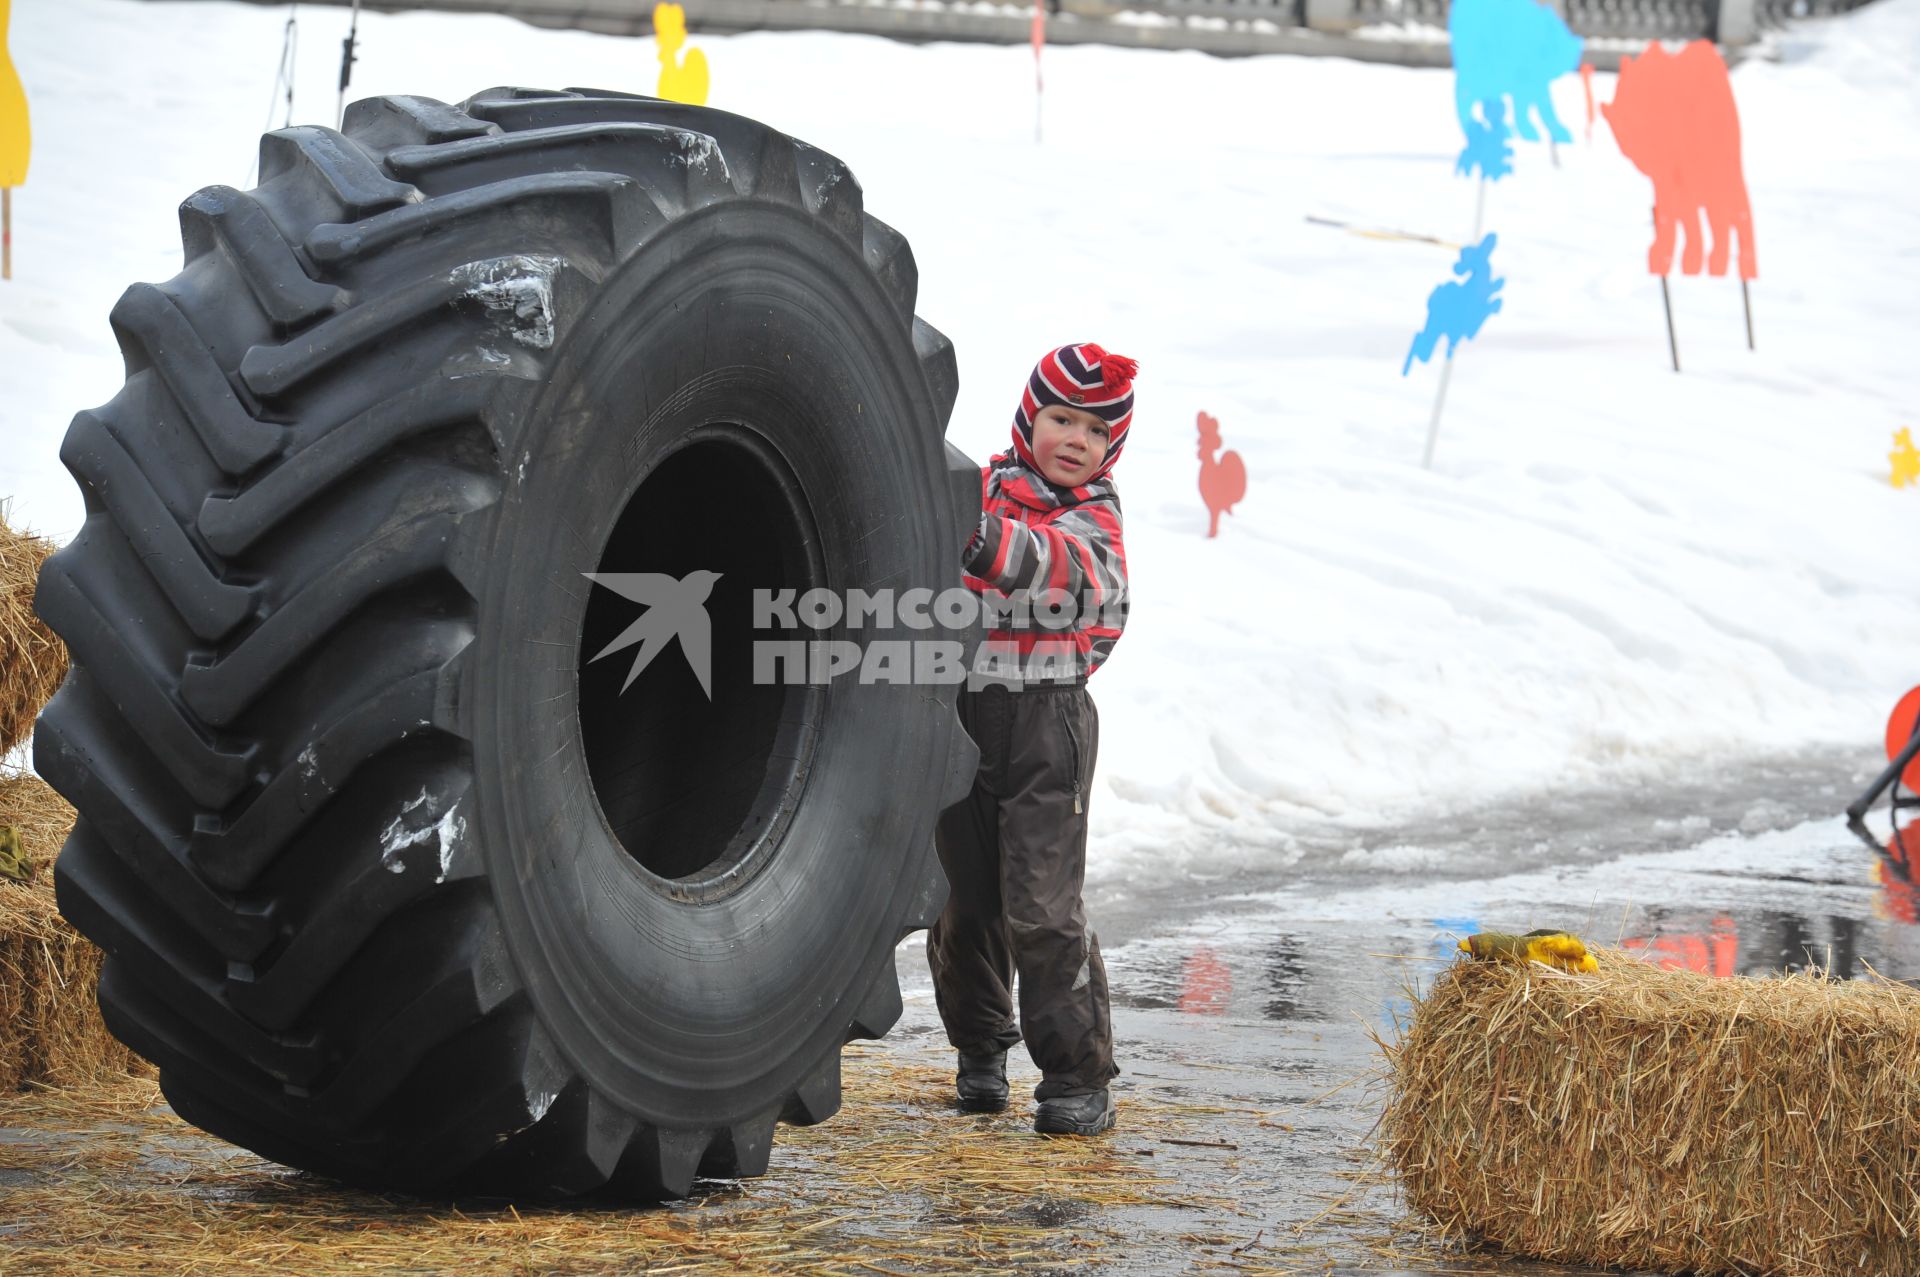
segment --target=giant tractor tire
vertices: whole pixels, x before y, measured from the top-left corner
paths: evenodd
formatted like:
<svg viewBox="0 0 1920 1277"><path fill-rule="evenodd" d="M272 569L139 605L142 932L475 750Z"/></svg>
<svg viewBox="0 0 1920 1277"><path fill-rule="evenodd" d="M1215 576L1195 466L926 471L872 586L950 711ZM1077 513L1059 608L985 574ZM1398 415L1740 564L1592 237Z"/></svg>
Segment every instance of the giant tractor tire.
<svg viewBox="0 0 1920 1277"><path fill-rule="evenodd" d="M756 643L799 639L971 641L966 629L784 631L756 592L938 589L959 583L959 554L979 510L978 468L942 440L958 382L950 344L914 316L916 269L904 239L863 211L860 185L840 161L758 123L714 110L610 93L498 89L454 107L412 96L359 101L335 130L293 127L264 137L258 189L206 188L182 205L185 269L166 284L130 287L112 314L128 377L111 403L75 417L61 451L87 502L84 529L42 571L37 608L72 650L73 672L37 724L35 766L79 811L56 871L61 910L107 953L98 998L111 1031L159 1067L163 1092L183 1119L274 1160L359 1184L433 1193L685 1195L695 1177L763 1174L776 1122L818 1123L838 1109L842 1044L886 1032L901 1010L892 952L946 897L931 841L938 812L966 792L978 755L955 716L953 685L909 685L756 660ZM712 581L707 628L648 635L643 607L587 575L633 584Z"/></svg>

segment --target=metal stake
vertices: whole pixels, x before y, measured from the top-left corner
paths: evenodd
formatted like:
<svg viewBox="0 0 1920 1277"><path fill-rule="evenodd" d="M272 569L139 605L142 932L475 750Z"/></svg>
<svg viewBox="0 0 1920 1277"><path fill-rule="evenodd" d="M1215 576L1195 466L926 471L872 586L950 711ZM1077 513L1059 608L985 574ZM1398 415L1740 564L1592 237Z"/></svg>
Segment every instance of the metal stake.
<svg viewBox="0 0 1920 1277"><path fill-rule="evenodd" d="M1668 280L1666 275L1660 277L1669 340L1673 371L1680 372L1680 367L1677 351L1677 340L1675 336Z"/></svg>
<svg viewBox="0 0 1920 1277"><path fill-rule="evenodd" d="M342 61L340 70L336 128L343 127L345 97L351 78L351 68L356 61L357 25L362 0L353 0L349 34L343 41Z"/></svg>
<svg viewBox="0 0 1920 1277"><path fill-rule="evenodd" d="M1423 468L1431 469L1437 438L1437 434L1452 364L1452 355L1448 354L1444 363L1424 454Z"/></svg>

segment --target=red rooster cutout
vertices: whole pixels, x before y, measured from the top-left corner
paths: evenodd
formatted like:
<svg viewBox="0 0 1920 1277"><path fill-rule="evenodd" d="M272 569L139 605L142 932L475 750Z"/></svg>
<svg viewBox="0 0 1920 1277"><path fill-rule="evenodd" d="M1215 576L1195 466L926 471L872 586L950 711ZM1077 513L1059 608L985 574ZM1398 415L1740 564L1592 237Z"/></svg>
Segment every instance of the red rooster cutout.
<svg viewBox="0 0 1920 1277"><path fill-rule="evenodd" d="M1203 411L1196 416L1199 435L1198 456L1200 461L1199 490L1210 513L1209 538L1217 536L1219 516L1228 511L1245 495L1247 483L1245 467L1238 453L1230 450L1215 456L1222 446L1218 420Z"/></svg>

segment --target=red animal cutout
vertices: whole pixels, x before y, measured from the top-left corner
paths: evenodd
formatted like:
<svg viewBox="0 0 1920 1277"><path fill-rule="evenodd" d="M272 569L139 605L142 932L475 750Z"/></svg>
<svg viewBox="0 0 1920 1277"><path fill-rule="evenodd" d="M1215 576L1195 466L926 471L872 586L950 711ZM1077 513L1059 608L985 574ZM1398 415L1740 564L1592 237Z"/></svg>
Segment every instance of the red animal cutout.
<svg viewBox="0 0 1920 1277"><path fill-rule="evenodd" d="M1217 536L1219 516L1224 512L1230 513L1232 508L1245 494L1247 482L1246 471L1238 453L1230 450L1220 454L1216 460L1214 455L1222 446L1218 420L1201 411L1197 416L1199 443L1198 455L1201 465L1199 476L1199 490L1210 513L1209 538Z"/></svg>
<svg viewBox="0 0 1920 1277"><path fill-rule="evenodd" d="M1699 39L1670 55L1655 41L1640 56L1623 59L1614 100L1600 107L1626 157L1654 182L1655 237L1647 255L1651 273L1664 276L1670 272L1676 231L1685 228L1681 270L1686 275L1700 274L1705 240L1702 218L1713 230L1707 272L1717 277L1727 273L1733 236L1738 235L1740 278L1757 279L1757 261L1750 205L1741 162L1739 119L1726 67L1713 43Z"/></svg>

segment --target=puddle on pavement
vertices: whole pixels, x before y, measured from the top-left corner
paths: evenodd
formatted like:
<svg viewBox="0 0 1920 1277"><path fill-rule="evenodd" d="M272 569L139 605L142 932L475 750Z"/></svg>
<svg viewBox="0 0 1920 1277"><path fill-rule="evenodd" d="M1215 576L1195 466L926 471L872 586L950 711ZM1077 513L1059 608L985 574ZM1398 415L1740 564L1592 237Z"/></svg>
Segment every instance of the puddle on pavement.
<svg viewBox="0 0 1920 1277"><path fill-rule="evenodd" d="M1679 852L1638 855L1603 864L1551 865L1486 881L1434 881L1415 870L1401 889L1371 881L1344 887L1323 885L1221 902L1221 912L1188 926L1123 945L1107 954L1117 1005L1193 1018L1315 1025L1369 1010L1385 1025L1407 1008L1406 991L1457 958L1457 940L1478 930L1522 931L1538 926L1564 927L1598 944L1619 946L1661 966L1721 976L1760 976L1814 966L1856 978L1873 971L1897 980L1920 981L1920 827L1867 846L1833 820L1747 837L1721 837Z"/></svg>

